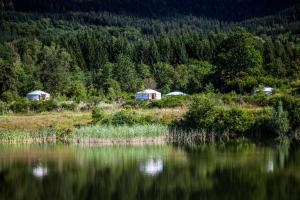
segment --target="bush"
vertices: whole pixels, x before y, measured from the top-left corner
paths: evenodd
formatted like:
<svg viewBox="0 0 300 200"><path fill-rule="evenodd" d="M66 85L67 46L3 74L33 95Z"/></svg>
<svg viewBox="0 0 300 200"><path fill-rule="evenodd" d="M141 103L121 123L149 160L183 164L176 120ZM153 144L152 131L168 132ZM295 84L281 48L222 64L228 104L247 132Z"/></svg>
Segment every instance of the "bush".
<svg viewBox="0 0 300 200"><path fill-rule="evenodd" d="M220 134L224 134L224 133L232 135L238 133L244 133L252 128L255 122L254 114L250 111L245 110L236 108L224 108L219 105L215 102L207 98L197 98L193 103L191 107L184 118L180 123L179 121L179 126L184 126L182 127L201 130L205 130L207 132L215 132Z"/></svg>
<svg viewBox="0 0 300 200"><path fill-rule="evenodd" d="M124 109L125 108L148 108L151 103L150 101L136 100L128 100L122 105Z"/></svg>
<svg viewBox="0 0 300 200"><path fill-rule="evenodd" d="M105 116L103 110L99 107L97 106L93 108L92 113L92 117L93 123L97 123L102 122Z"/></svg>
<svg viewBox="0 0 300 200"><path fill-rule="evenodd" d="M228 110L222 109L218 110L217 115L214 126L215 126L217 132L222 133L228 133L232 134L237 133L244 133L249 130L251 129L255 122L254 115L249 111L244 110L242 109L234 108Z"/></svg>
<svg viewBox="0 0 300 200"><path fill-rule="evenodd" d="M73 111L77 109L77 104L75 103L62 103L61 106L62 109L65 110Z"/></svg>
<svg viewBox="0 0 300 200"><path fill-rule="evenodd" d="M270 98L268 104L273 107L276 107L278 102L282 102L283 109L287 111L290 124L292 129L295 130L299 128L300 128L300 98L288 95L284 95L286 96L277 96Z"/></svg>
<svg viewBox="0 0 300 200"><path fill-rule="evenodd" d="M123 111L122 111L115 113L111 120L111 124L114 125L133 125L137 123L138 123L138 121L136 117L132 114L127 113Z"/></svg>
<svg viewBox="0 0 300 200"><path fill-rule="evenodd" d="M10 105L10 109L14 112L28 112L29 108L29 102L25 99L21 99L19 100L14 102Z"/></svg>
<svg viewBox="0 0 300 200"><path fill-rule="evenodd" d="M273 110L270 118L268 124L269 129L271 132L276 134L280 136L284 136L289 131L290 127L288 116L288 114L287 112L283 110L283 106L281 101L279 101L277 108L273 108Z"/></svg>
<svg viewBox="0 0 300 200"><path fill-rule="evenodd" d="M180 123L180 125L181 125L188 128L199 129L211 129L214 123L216 115L217 110L216 105L213 101L207 98L196 98L192 104L191 107L187 113L184 118Z"/></svg>
<svg viewBox="0 0 300 200"><path fill-rule="evenodd" d="M152 101L149 107L166 108L172 108L186 105L190 103L190 99L189 96L167 96L160 100Z"/></svg>
<svg viewBox="0 0 300 200"><path fill-rule="evenodd" d="M30 101L28 102L29 110L35 112L41 112L52 111L58 109L59 107L57 102L53 100L49 100L47 101Z"/></svg>
<svg viewBox="0 0 300 200"><path fill-rule="evenodd" d="M8 108L7 104L3 103L5 102L0 101L0 115L2 115L8 112Z"/></svg>

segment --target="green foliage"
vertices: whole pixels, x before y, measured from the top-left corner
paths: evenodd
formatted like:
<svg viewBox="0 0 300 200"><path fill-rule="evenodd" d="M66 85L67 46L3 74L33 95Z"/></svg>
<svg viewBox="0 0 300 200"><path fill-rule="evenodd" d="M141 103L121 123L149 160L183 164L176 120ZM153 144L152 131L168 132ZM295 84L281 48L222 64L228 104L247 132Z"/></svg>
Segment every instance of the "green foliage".
<svg viewBox="0 0 300 200"><path fill-rule="evenodd" d="M114 67L113 73L115 78L119 83L122 90L128 92L136 92L137 88L138 88L137 83L137 76L134 64L130 59L129 57L123 55L119 55L117 58L117 62Z"/></svg>
<svg viewBox="0 0 300 200"><path fill-rule="evenodd" d="M12 103L10 106L10 109L14 112L18 113L19 112L28 112L29 108L29 104L28 100L24 99L21 99L17 101Z"/></svg>
<svg viewBox="0 0 300 200"><path fill-rule="evenodd" d="M6 105L7 104L1 101L0 102L0 115L6 114L8 111L8 106Z"/></svg>
<svg viewBox="0 0 300 200"><path fill-rule="evenodd" d="M97 106L93 108L92 111L92 117L93 123L98 123L103 121L101 120L103 120L105 116L104 117L104 113L103 110L99 107Z"/></svg>
<svg viewBox="0 0 300 200"><path fill-rule="evenodd" d="M254 114L250 111L245 110L237 108L224 108L219 106L222 106L212 100L208 98L204 97L205 98L197 98L192 104L192 105L182 121L179 124L179 126L183 126L187 128L190 128L199 130L203 130L207 132L217 133L221 135L226 134L232 135L239 134L244 134L245 132L250 130L255 123L255 119Z"/></svg>
<svg viewBox="0 0 300 200"><path fill-rule="evenodd" d="M290 124L293 130L295 130L300 127L300 101L299 97L294 97L289 95L286 95L282 96L276 96L271 98L268 103L272 106L275 107L277 106L277 102L282 102L283 108L283 109L287 111Z"/></svg>
<svg viewBox="0 0 300 200"><path fill-rule="evenodd" d="M280 136L285 136L289 130L290 128L290 126L287 112L283 110L283 106L281 101L279 101L277 106L275 109L274 107L268 123L269 130L273 133L274 133Z"/></svg>
<svg viewBox="0 0 300 200"><path fill-rule="evenodd" d="M20 99L20 98L17 92L15 91L8 90L4 92L3 92L1 96L1 99L4 101L9 103L10 102L16 101L16 100Z"/></svg>
<svg viewBox="0 0 300 200"><path fill-rule="evenodd" d="M193 61L189 66L190 71L189 72L189 85L188 87L191 92L195 93L204 91L206 88L207 81L212 74L213 76L214 70L214 69L213 65L206 61L200 61L202 62L197 61ZM180 76L179 79L181 78Z"/></svg>
<svg viewBox="0 0 300 200"><path fill-rule="evenodd" d="M36 112L42 112L58 110L59 108L58 102L52 99L51 100L45 101L27 101L27 106L28 110ZM19 111L15 111L13 112L17 112ZM24 106L26 106L25 103Z"/></svg>
<svg viewBox="0 0 300 200"><path fill-rule="evenodd" d="M233 108L228 110L226 109L222 109L218 111L218 115L215 119L215 125L214 125L217 132L222 133L227 133L232 134L236 133L243 134L251 129L255 122L254 114L250 112L245 110L236 108Z"/></svg>
<svg viewBox="0 0 300 200"><path fill-rule="evenodd" d="M65 93L67 97L71 98L78 101L86 99L87 95L87 90L82 83L78 82L74 82L76 83L71 83L69 87L67 88Z"/></svg>
<svg viewBox="0 0 300 200"><path fill-rule="evenodd" d="M71 111L75 111L76 110L78 105L75 103L62 103L60 106L61 109Z"/></svg>
<svg viewBox="0 0 300 200"><path fill-rule="evenodd" d="M10 90L12 91L16 91L17 87L16 89L17 82L18 84L17 77L16 56L12 50L12 49L5 45L2 45L0 42L0 94L2 94L2 93Z"/></svg>
<svg viewBox="0 0 300 200"><path fill-rule="evenodd" d="M212 100L208 98L204 97L205 98L196 98L192 104L189 110L185 116L183 121L181 122L183 126L190 128L199 129L205 129L209 131L211 131L214 125L217 113L217 107L216 103Z"/></svg>
<svg viewBox="0 0 300 200"><path fill-rule="evenodd" d="M226 90L235 90L239 92L243 92L250 91L257 84L257 77L261 76L262 70L262 65L263 61L261 53L257 48L257 42L255 38L252 34L248 33L244 30L239 30L236 32L232 32L226 39L222 41L217 52L217 58L216 62L218 67L216 72L224 85Z"/></svg>
<svg viewBox="0 0 300 200"><path fill-rule="evenodd" d="M107 13L75 12L62 13L24 12L20 13L17 8L14 12L1 11L0 22L0 92L1 100L8 101L3 93L14 92L23 97L29 92L38 88L57 96L66 96L67 100L80 101L100 96L112 100L118 100L123 97L125 93L134 93L138 90L148 88L157 89L165 93L178 90L191 94L195 93L213 91L235 91L239 93L249 93L253 88L261 84L278 88L285 87L288 80L295 80L299 78L299 38L295 33L299 33L298 22L295 18L297 10L292 9L286 11L282 14L262 19L254 19L244 22L232 23L189 16L177 16L176 12L170 17L157 16L153 19ZM67 8L64 0L54 4L51 0L45 10ZM37 10L46 3L41 1L37 4L30 1ZM72 1L72 11L76 8L76 1ZM246 30L237 30L236 26L242 26ZM138 2L140 9L145 6L142 2ZM197 12L207 6L195 8ZM94 11L102 7L92 6ZM157 11L162 14L156 7L151 12ZM118 9L126 9L118 4ZM175 6L168 4L167 8ZM92 0L97 4L101 2Z"/></svg>
<svg viewBox="0 0 300 200"><path fill-rule="evenodd" d="M74 129L72 133L72 137L77 139L78 138L88 138L86 137L93 138L108 139L112 139L125 138L123 139L133 138L150 137L163 136L167 135L168 131L168 127L164 125L156 124L147 124L141 125L137 124L135 125L112 125L114 126L108 125L97 125L81 127L77 129Z"/></svg>
<svg viewBox="0 0 300 200"><path fill-rule="evenodd" d="M61 93L70 82L70 77L68 76L70 72L72 59L69 53L64 49L57 45L53 43L52 43L50 47L46 46L42 49L41 54L40 63L41 69L41 73L40 77L45 89L50 92L58 94Z"/></svg>
<svg viewBox="0 0 300 200"><path fill-rule="evenodd" d="M132 114L124 112L125 111L122 111L115 113L111 120L111 124L114 125L133 125L137 123L138 121L136 117Z"/></svg>
<svg viewBox="0 0 300 200"><path fill-rule="evenodd" d="M152 107L163 108L173 108L181 106L186 106L190 103L191 99L191 97L189 96L166 96L161 99L162 100L158 100L152 101L149 105L149 107L154 108Z"/></svg>

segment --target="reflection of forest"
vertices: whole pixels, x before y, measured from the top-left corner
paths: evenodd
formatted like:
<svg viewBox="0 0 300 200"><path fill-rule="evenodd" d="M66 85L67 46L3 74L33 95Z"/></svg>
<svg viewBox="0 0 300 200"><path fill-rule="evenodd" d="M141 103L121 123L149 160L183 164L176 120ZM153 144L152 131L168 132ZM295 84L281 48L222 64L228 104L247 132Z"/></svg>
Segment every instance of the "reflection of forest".
<svg viewBox="0 0 300 200"><path fill-rule="evenodd" d="M69 146L50 146L46 147L36 146L0 146L0 199L140 199L190 199L194 198L209 199L298 199L300 191L300 174L299 170L300 164L300 148L293 144L283 144L272 147L259 147L253 144L244 143L217 147L212 145L202 146L195 149L181 149L168 146L146 147L115 147L93 148L81 148ZM145 176L145 171L141 170L141 165L153 167L158 172L153 176Z"/></svg>

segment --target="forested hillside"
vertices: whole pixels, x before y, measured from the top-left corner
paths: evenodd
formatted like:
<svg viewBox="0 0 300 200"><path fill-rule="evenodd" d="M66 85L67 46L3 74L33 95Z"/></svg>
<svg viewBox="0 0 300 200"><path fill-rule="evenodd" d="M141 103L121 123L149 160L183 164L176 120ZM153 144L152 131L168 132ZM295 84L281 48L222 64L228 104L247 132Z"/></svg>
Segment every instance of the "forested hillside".
<svg viewBox="0 0 300 200"><path fill-rule="evenodd" d="M68 11L99 12L106 11L121 14L125 14L141 16L162 16L169 15L173 16L177 14L189 15L220 19L221 21L236 20L244 20L253 17L258 17L273 14L279 11L287 8L297 3L297 0L284 0L286 1L278 0L50 0L46 1L42 0L1 0L2 2L1 7L7 10L23 11L28 12L52 12L56 13L61 12L63 13Z"/></svg>
<svg viewBox="0 0 300 200"><path fill-rule="evenodd" d="M45 90L55 95L62 95L68 98L83 99L95 96L104 96L113 98L145 88L154 88L164 92L179 90L189 93L209 91L248 93L260 85L266 85L274 87L288 87L291 82L300 80L300 7L291 0L274 2L262 1L251 1L194 1L190 0L182 1L116 1L81 1L77 0L55 1L30 0L26 1L16 0L0 1L1 12L0 18L0 98L5 101L9 101L25 94L29 91L36 89Z"/></svg>

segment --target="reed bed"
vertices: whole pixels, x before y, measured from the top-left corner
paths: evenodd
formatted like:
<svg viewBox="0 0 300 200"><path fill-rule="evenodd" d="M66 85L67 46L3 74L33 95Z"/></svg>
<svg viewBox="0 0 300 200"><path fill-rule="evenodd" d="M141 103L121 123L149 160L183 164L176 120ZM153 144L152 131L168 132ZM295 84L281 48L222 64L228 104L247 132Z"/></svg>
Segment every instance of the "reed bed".
<svg viewBox="0 0 300 200"><path fill-rule="evenodd" d="M43 143L56 141L56 131L52 129L40 129L38 130L24 130L4 131L0 131L0 143Z"/></svg>
<svg viewBox="0 0 300 200"><path fill-rule="evenodd" d="M159 124L149 124L145 125L135 125L131 126L127 125L116 126L108 125L97 125L89 126L78 128L73 130L72 135L73 138L91 138L112 139L124 139L131 138L152 137L167 136L168 132L168 126L163 125Z"/></svg>
<svg viewBox="0 0 300 200"><path fill-rule="evenodd" d="M178 128L170 128L169 130L168 139L168 143L174 144L182 146L187 145L203 144L210 143L214 143L215 141L220 139L215 132L208 132L204 130L200 130L190 129L190 130Z"/></svg>

